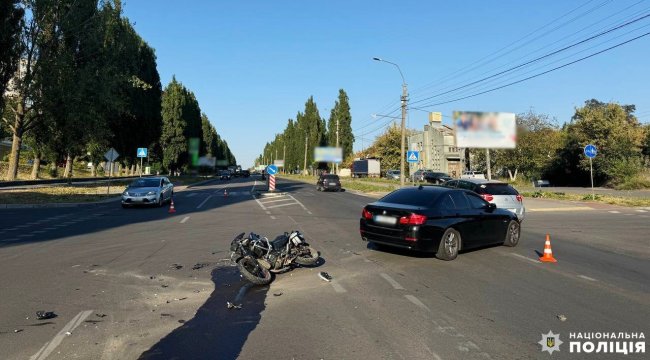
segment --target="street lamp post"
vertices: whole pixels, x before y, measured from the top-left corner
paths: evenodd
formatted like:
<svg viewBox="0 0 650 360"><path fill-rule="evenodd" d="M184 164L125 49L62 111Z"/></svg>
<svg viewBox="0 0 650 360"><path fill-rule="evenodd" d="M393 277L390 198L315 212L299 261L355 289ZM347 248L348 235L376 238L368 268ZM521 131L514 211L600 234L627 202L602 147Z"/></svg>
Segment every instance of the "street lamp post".
<svg viewBox="0 0 650 360"><path fill-rule="evenodd" d="M400 68L397 64L375 57L373 60L387 63L396 66L402 78L403 94L401 98L402 115L401 120L401 147L400 152L401 156L400 167L401 172L400 175L400 186L404 187L405 161L404 162L405 154L405 149L404 151L405 143L405 124L406 112L407 90L407 86L402 72Z"/></svg>

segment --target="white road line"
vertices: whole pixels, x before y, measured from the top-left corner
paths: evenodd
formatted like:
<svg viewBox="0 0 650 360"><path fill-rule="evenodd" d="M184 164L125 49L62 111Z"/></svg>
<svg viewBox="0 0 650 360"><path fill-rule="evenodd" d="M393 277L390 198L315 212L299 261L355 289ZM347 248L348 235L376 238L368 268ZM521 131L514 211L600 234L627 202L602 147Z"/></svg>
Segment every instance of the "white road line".
<svg viewBox="0 0 650 360"><path fill-rule="evenodd" d="M190 193L185 197L192 197L198 194L196 193Z"/></svg>
<svg viewBox="0 0 650 360"><path fill-rule="evenodd" d="M382 274L379 275L382 277L389 283L397 290L404 290L404 287L403 287L387 274L382 273Z"/></svg>
<svg viewBox="0 0 650 360"><path fill-rule="evenodd" d="M197 209L201 208L212 196L213 195L211 195L207 197L201 204L197 206Z"/></svg>
<svg viewBox="0 0 650 360"><path fill-rule="evenodd" d="M576 275L579 277L586 280L591 281L597 281L596 279L582 275Z"/></svg>
<svg viewBox="0 0 650 360"><path fill-rule="evenodd" d="M190 217L188 216L186 217L184 217L180 222L181 224L186 222Z"/></svg>
<svg viewBox="0 0 650 360"><path fill-rule="evenodd" d="M253 199L257 202L262 209L262 210L266 211L268 209L253 195L252 194Z"/></svg>
<svg viewBox="0 0 650 360"><path fill-rule="evenodd" d="M272 200L262 202L262 204L265 204L275 202L286 201L290 201L293 199L289 198L284 199Z"/></svg>
<svg viewBox="0 0 650 360"><path fill-rule="evenodd" d="M270 216L270 218L275 220L277 218L274 216Z"/></svg>
<svg viewBox="0 0 650 360"><path fill-rule="evenodd" d="M649 211L643 210L635 210L638 212L645 213Z"/></svg>
<svg viewBox="0 0 650 360"><path fill-rule="evenodd" d="M251 189L251 192L253 192L255 188L257 182L256 181L255 179L254 184Z"/></svg>
<svg viewBox="0 0 650 360"><path fill-rule="evenodd" d="M332 286L337 293L345 293L348 291L340 285L337 281L333 280L332 279L331 284Z"/></svg>
<svg viewBox="0 0 650 360"><path fill-rule="evenodd" d="M513 253L509 253L510 255L521 259L526 260L535 264L539 264L539 261L519 254Z"/></svg>
<svg viewBox="0 0 650 360"><path fill-rule="evenodd" d="M617 211L607 211L610 213L614 214L618 214L621 212Z"/></svg>
<svg viewBox="0 0 650 360"><path fill-rule="evenodd" d="M266 211L266 214L270 215L272 213L270 211Z"/></svg>
<svg viewBox="0 0 650 360"><path fill-rule="evenodd" d="M51 341L47 343L34 355L29 360L43 360L47 358L60 344L66 336L66 333L71 332L85 320L94 310L87 310L81 312L74 317L69 323L64 326L61 330Z"/></svg>
<svg viewBox="0 0 650 360"><path fill-rule="evenodd" d="M303 210L308 211L308 210L301 202L296 199L291 195L287 195L296 201L303 209Z"/></svg>
<svg viewBox="0 0 650 360"><path fill-rule="evenodd" d="M300 205L297 203L290 203L288 204L282 204L271 206L266 207L269 209L271 209L279 207L295 205Z"/></svg>
<svg viewBox="0 0 650 360"><path fill-rule="evenodd" d="M312 215L312 214L309 210L308 212L307 210L308 214Z"/></svg>
<svg viewBox="0 0 650 360"><path fill-rule="evenodd" d="M420 308L426 311L430 312L430 309L416 297L412 295L404 295L407 299Z"/></svg>

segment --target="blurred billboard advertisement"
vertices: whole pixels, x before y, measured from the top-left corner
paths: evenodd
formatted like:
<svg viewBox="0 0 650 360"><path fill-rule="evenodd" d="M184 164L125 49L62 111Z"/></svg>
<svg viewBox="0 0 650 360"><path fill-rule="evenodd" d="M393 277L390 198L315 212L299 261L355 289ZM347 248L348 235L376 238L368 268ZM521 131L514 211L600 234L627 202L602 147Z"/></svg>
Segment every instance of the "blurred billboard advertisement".
<svg viewBox="0 0 650 360"><path fill-rule="evenodd" d="M483 112L453 111L452 118L456 141L456 147L463 148L495 148L512 149L516 147L516 122L514 113Z"/></svg>
<svg viewBox="0 0 650 360"><path fill-rule="evenodd" d="M318 147L314 149L314 162L329 162L338 163L342 162L343 158L343 153L342 148L332 147Z"/></svg>

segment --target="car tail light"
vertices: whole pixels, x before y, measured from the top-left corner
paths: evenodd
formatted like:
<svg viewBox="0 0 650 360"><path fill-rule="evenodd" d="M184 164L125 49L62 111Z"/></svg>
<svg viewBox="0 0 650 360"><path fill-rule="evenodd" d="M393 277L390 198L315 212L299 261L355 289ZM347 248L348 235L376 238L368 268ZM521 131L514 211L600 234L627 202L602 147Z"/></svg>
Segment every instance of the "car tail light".
<svg viewBox="0 0 650 360"><path fill-rule="evenodd" d="M372 214L367 211L365 207L362 212L362 217L366 219L372 219Z"/></svg>
<svg viewBox="0 0 650 360"><path fill-rule="evenodd" d="M521 196L519 195L521 194L517 194L516 197L517 201L521 203L522 203L523 200Z"/></svg>
<svg viewBox="0 0 650 360"><path fill-rule="evenodd" d="M401 217L399 221L400 224L415 225L421 225L425 223L426 221L426 216L422 215L414 214L409 215L411 216L405 217Z"/></svg>
<svg viewBox="0 0 650 360"><path fill-rule="evenodd" d="M490 194L481 194L480 196L485 200L489 202L493 201L494 197Z"/></svg>

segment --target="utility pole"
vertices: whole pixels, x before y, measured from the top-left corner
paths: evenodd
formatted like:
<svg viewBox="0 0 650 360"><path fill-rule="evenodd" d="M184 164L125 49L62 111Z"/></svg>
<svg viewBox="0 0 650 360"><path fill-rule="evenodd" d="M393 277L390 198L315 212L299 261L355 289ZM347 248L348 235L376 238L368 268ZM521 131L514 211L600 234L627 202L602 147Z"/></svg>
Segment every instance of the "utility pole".
<svg viewBox="0 0 650 360"><path fill-rule="evenodd" d="M286 173L286 144L284 144L283 147L283 163L284 161L283 168L283 173Z"/></svg>
<svg viewBox="0 0 650 360"><path fill-rule="evenodd" d="M303 168L306 173L307 158L308 144L308 137L306 133L305 142L305 149L304 162L304 166Z"/></svg>
<svg viewBox="0 0 650 360"><path fill-rule="evenodd" d="M337 115L337 119L336 136L336 146L338 149L339 145L339 121L338 114ZM338 176L339 172L339 168L338 170L339 165L340 164L336 163L336 172L335 172ZM337 112L338 113L338 109Z"/></svg>
<svg viewBox="0 0 650 360"><path fill-rule="evenodd" d="M487 175L487 179L490 180L491 180L491 173L490 158L490 154L489 149L486 149L486 157Z"/></svg>

